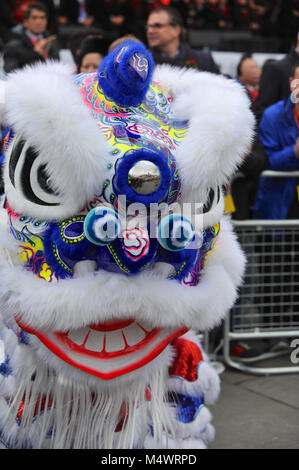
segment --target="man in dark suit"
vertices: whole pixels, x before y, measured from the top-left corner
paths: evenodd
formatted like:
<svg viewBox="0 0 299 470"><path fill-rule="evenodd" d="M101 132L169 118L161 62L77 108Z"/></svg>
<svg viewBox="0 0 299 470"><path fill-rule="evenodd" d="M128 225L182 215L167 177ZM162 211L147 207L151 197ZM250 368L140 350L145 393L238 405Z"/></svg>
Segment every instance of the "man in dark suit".
<svg viewBox="0 0 299 470"><path fill-rule="evenodd" d="M52 39L47 31L47 21L48 19L46 7L42 4L37 2L29 5L25 11L23 25L18 28L15 28L14 34L14 38L9 42L5 46L3 55L4 59L4 69L6 74L27 64L31 64L40 61L44 61L49 57L58 59L58 50L53 44L51 40Z"/></svg>
<svg viewBox="0 0 299 470"><path fill-rule="evenodd" d="M166 63L177 66L184 67L192 67L204 71L219 73L218 67L209 52L200 51L192 49L184 39L184 32L182 19L177 11L170 7L159 7L151 12L148 18L146 27L148 44L156 64Z"/></svg>

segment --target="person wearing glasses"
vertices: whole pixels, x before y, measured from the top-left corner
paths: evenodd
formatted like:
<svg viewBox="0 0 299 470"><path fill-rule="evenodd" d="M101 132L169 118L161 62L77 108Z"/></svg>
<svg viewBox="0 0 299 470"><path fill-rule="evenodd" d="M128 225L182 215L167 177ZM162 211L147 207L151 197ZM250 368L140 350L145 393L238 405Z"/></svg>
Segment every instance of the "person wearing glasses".
<svg viewBox="0 0 299 470"><path fill-rule="evenodd" d="M182 19L178 11L171 7L164 6L154 9L150 14L147 20L146 29L146 33L148 45L152 53L156 64L166 63L181 67L192 67L202 71L206 71L214 73L219 73L219 69L217 65L214 61L210 52L195 50L190 47L186 40Z"/></svg>

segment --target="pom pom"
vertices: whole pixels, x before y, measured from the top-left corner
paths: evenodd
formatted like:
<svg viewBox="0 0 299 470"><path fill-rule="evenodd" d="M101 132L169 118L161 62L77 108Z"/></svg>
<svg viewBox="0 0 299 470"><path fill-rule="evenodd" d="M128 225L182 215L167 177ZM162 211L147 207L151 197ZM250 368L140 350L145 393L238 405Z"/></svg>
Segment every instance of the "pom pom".
<svg viewBox="0 0 299 470"><path fill-rule="evenodd" d="M142 43L131 41L126 41L118 46L118 47L105 57L100 65L98 76L99 83L106 97L114 101L117 105L126 107L133 106L137 106L141 104L149 87L151 81L154 68L154 62L151 54Z"/></svg>
<svg viewBox="0 0 299 470"><path fill-rule="evenodd" d="M88 240L94 244L103 246L109 244L115 240L119 235L121 231L121 223L119 218L116 212L112 209L108 208L104 206L98 206L90 211L87 216L84 223L84 228L85 234Z"/></svg>

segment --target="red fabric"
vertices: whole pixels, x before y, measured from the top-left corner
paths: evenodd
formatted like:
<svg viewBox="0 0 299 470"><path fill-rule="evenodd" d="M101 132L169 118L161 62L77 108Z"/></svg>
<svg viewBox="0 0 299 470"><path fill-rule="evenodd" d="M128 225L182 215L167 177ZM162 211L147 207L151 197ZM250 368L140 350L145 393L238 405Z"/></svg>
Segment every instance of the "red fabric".
<svg viewBox="0 0 299 470"><path fill-rule="evenodd" d="M47 404L47 407L51 407L52 405L52 399L50 396L47 401L45 394L38 397L35 408L33 417L34 417L38 414L36 413L43 411ZM24 396L20 403L17 415L17 419L20 421L21 421L25 403L25 396ZM40 403L40 399L41 401L41 405L39 405Z"/></svg>
<svg viewBox="0 0 299 470"><path fill-rule="evenodd" d="M5 152L6 148L10 135L10 131L9 131L3 140L3 152Z"/></svg>
<svg viewBox="0 0 299 470"><path fill-rule="evenodd" d="M194 382L197 380L198 376L197 372L199 363L203 361L203 356L199 346L192 342L182 338L176 338L172 343L176 351L176 356L171 367L169 371L170 376L175 376L180 377L190 382Z"/></svg>
<svg viewBox="0 0 299 470"><path fill-rule="evenodd" d="M22 23L24 19L24 13L29 4L34 3L37 1L35 0L15 0L15 7L13 11L13 15L15 19L18 23Z"/></svg>
<svg viewBox="0 0 299 470"><path fill-rule="evenodd" d="M248 90L248 92L251 98L252 102L255 102L258 96L258 92L259 93L257 89L253 89L255 90Z"/></svg>

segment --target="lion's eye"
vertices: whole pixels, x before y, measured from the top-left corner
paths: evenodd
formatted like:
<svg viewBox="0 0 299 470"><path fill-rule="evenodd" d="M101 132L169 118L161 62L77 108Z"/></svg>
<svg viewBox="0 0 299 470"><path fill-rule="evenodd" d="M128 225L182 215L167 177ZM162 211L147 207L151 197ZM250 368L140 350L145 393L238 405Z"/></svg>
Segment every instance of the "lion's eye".
<svg viewBox="0 0 299 470"><path fill-rule="evenodd" d="M59 194L52 188L48 178L46 165L40 161L38 152L21 138L15 140L12 148L9 163L9 174L10 180L15 190L22 194L26 200L38 205L45 206L56 206L60 205Z"/></svg>

